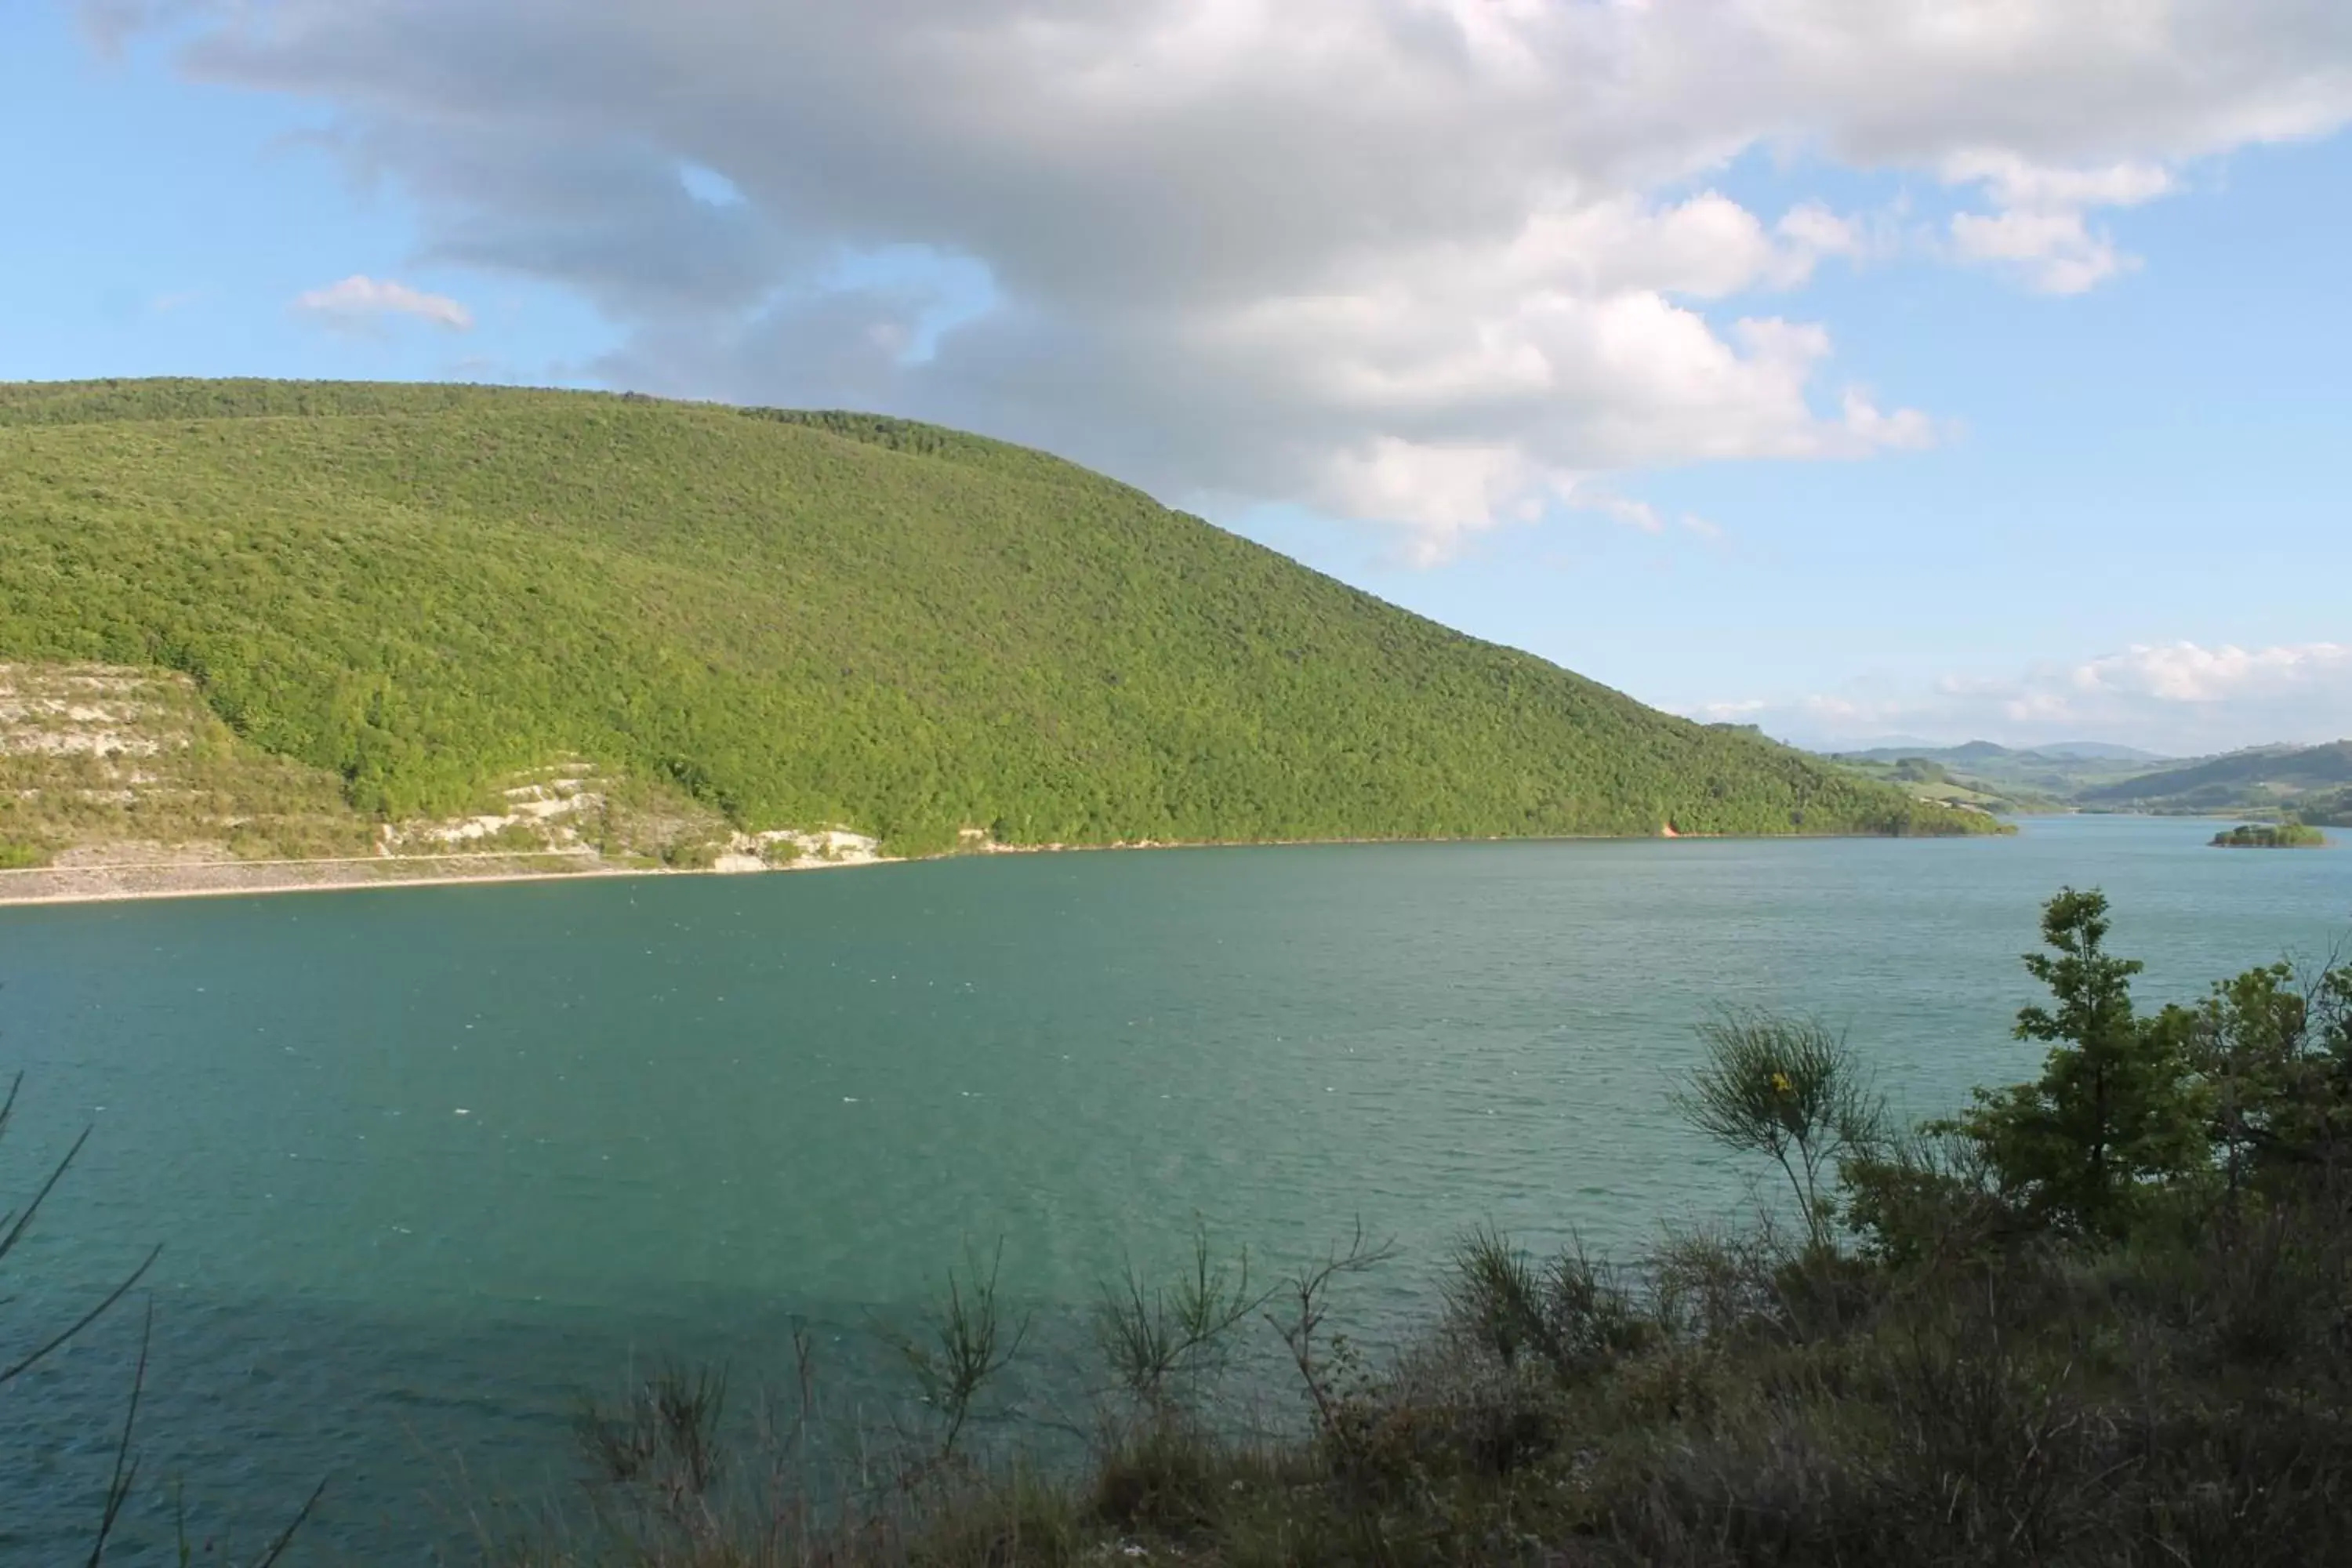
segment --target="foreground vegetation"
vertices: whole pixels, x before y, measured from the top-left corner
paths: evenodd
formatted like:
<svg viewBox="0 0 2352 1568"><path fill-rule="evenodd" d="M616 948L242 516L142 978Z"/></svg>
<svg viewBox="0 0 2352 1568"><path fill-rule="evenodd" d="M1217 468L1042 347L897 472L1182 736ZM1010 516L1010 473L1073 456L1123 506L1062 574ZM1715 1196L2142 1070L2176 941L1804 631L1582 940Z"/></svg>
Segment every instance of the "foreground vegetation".
<svg viewBox="0 0 2352 1568"><path fill-rule="evenodd" d="M1587 834L1979 832L1995 827L1760 740L1673 719L1535 658L1450 632L1070 464L972 437L861 416L772 414L614 396L443 386L140 382L0 386L0 660L184 675L239 755L301 768L297 814L338 842L373 823L483 812L516 777L576 759L752 832L840 826L879 837L898 854L947 849L969 828L1009 844ZM0 832L19 861L56 852L68 814L21 806ZM119 767L75 799L151 787ZM350 820L313 809L320 787L342 797Z"/></svg>
<svg viewBox="0 0 2352 1568"><path fill-rule="evenodd" d="M2026 961L2050 998L2019 1014L2018 1037L2050 1047L2041 1074L1916 1130L1898 1131L1841 1038L1807 1021L1725 1015L1678 1103L1694 1126L1748 1156L1784 1196L1744 1226L1676 1236L1622 1267L1569 1253L1538 1259L1487 1231L1464 1237L1438 1313L1392 1354L1372 1356L1333 1331L1333 1298L1387 1258L1362 1237L1270 1289L1202 1242L1192 1271L1163 1286L1131 1279L1108 1288L1097 1315L1103 1403L1090 1461L1072 1467L1028 1463L976 1443L974 1415L1024 1342L988 1263L966 1264L924 1331L900 1342L929 1425L837 1446L833 1468L814 1458L809 1348L801 1346L802 1413L764 1447L733 1447L722 1435L723 1384L708 1376L663 1375L583 1418L590 1489L562 1527L492 1555L530 1565L1054 1564L1142 1559L1240 1564L2305 1564L2352 1559L2352 971L2261 968L2218 984L2200 1004L2141 1012L2130 994L2137 964L2108 952L2105 900L2070 889L2044 910L2045 950ZM1304 1414L1274 1429L1234 1418L1234 1381L1270 1388L1259 1332Z"/></svg>

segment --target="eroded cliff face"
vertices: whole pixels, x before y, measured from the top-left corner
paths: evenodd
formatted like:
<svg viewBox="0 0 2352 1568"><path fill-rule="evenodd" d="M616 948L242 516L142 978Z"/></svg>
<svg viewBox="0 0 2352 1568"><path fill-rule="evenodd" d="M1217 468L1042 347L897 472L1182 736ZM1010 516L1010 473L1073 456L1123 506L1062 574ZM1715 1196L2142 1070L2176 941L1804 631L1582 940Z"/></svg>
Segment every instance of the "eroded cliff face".
<svg viewBox="0 0 2352 1568"><path fill-rule="evenodd" d="M352 807L335 773L267 753L239 739L209 708L194 680L176 671L94 664L0 663L0 902L247 891L619 871L799 869L871 863L883 858L873 837L826 826L748 834L731 829L715 812L676 793L614 777L584 759L562 758L509 780L465 816L383 822Z"/></svg>

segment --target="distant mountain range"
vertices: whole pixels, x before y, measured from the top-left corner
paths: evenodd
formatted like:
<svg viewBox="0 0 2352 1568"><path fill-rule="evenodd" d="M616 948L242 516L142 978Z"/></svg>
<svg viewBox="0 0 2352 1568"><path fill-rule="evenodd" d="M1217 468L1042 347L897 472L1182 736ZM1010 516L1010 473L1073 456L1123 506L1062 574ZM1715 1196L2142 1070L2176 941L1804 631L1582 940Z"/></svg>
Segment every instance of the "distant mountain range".
<svg viewBox="0 0 2352 1568"><path fill-rule="evenodd" d="M2135 811L2166 814L2257 816L2341 824L2352 819L2352 740L2305 747L2270 745L2200 759L2168 759L2138 749L2102 742L2068 742L2020 750L1981 741L1948 747L1881 746L1864 751L1824 753L1861 776L1916 790L1923 796L2000 811Z"/></svg>
<svg viewBox="0 0 2352 1568"><path fill-rule="evenodd" d="M2173 760L2166 754L2149 752L2128 746L2099 742L2072 742L2030 748L2028 754L2077 761L2090 760L2158 763Z"/></svg>
<svg viewBox="0 0 2352 1568"><path fill-rule="evenodd" d="M2290 810L2306 796L2352 785L2352 740L2317 746L2258 748L2160 770L2084 791L2079 798L2083 805L2179 811L2269 809Z"/></svg>
<svg viewBox="0 0 2352 1568"><path fill-rule="evenodd" d="M2061 762L2107 761L2154 764L2177 760L2165 755L2123 745L2096 742L2069 742L2014 749L1986 741L1973 741L1956 746L1943 747L1901 744L1882 745L1866 750L1829 753L1863 760L1893 762L1915 758L1958 763L2000 759L2049 760Z"/></svg>

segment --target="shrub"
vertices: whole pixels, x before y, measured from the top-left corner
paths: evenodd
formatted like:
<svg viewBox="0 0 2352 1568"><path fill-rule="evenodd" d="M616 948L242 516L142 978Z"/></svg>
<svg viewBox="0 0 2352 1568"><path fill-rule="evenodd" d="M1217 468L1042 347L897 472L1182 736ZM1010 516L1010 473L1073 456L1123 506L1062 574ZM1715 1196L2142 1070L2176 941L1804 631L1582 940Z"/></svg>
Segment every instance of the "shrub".
<svg viewBox="0 0 2352 1568"><path fill-rule="evenodd" d="M1972 1110L1936 1130L1958 1133L1977 1145L2007 1196L2031 1211L2039 1223L2079 1233L2111 1237L2124 1234L2152 1190L2198 1169L2205 1154L2197 1088L2190 1078L2182 1018L2175 1011L2147 1019L2135 1014L2128 983L2143 964L2110 955L2104 945L2109 924L2105 895L2068 889L2045 905L2042 931L2050 952L2026 955L2025 965L2052 993L2053 1007L2030 1005L2019 1013L2016 1037L2053 1043L2041 1079L1996 1091L1978 1090Z"/></svg>
<svg viewBox="0 0 2352 1568"><path fill-rule="evenodd" d="M1790 1184L1812 1246L1828 1247L1834 1214L1825 1182L1840 1160L1873 1150L1884 1141L1885 1114L1851 1049L1817 1020L1784 1018L1763 1013L1730 1011L1701 1026L1706 1057L1673 1100L1687 1122L1729 1150L1765 1154L1779 1165Z"/></svg>

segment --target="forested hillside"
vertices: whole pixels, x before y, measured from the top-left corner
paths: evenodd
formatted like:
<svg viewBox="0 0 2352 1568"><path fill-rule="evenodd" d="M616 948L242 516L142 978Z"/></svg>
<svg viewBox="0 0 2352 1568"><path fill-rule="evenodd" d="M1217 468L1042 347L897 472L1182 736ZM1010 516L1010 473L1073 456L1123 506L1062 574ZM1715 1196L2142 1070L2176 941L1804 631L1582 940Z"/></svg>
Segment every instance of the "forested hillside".
<svg viewBox="0 0 2352 1568"><path fill-rule="evenodd" d="M2352 784L2352 740L2309 747L2267 747L2231 753L2086 790L2079 797L2086 805L2175 811L2252 809L2293 806L2307 795Z"/></svg>
<svg viewBox="0 0 2352 1568"><path fill-rule="evenodd" d="M942 430L858 416L762 413L619 396L446 386L147 382L0 386L0 660L181 671L240 744L331 773L353 808L389 819L466 812L520 772L569 757L685 791L747 829L841 823L919 853L978 827L1008 843L1591 834L1984 831L1990 819L1927 805L1769 742L1674 719L1533 657L1446 630L1104 479L1039 454Z"/></svg>

